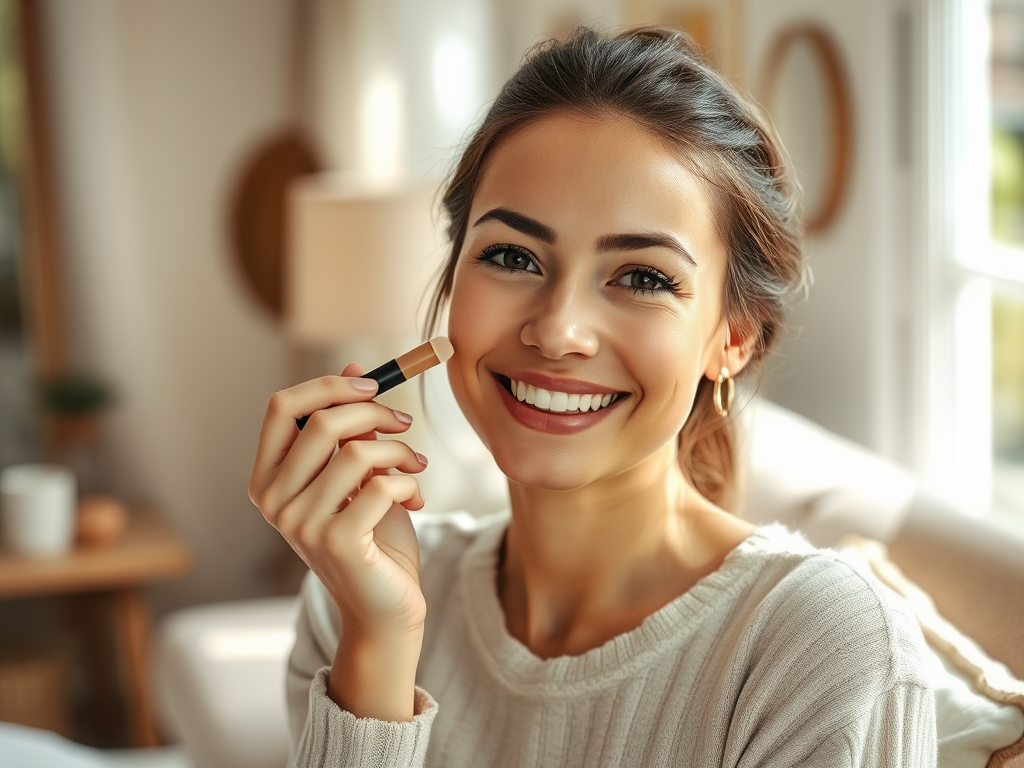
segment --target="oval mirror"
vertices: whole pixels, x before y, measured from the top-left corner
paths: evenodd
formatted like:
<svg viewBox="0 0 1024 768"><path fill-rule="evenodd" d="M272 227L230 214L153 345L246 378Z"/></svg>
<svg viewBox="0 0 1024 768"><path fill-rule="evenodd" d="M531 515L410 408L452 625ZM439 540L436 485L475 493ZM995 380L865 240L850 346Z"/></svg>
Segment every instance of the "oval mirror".
<svg viewBox="0 0 1024 768"><path fill-rule="evenodd" d="M852 114L847 83L838 51L831 37L821 28L809 24L783 29L769 48L760 95L761 101L773 119L803 189L803 218L807 232L816 232L824 229L831 223L839 209L848 183L852 137Z"/></svg>

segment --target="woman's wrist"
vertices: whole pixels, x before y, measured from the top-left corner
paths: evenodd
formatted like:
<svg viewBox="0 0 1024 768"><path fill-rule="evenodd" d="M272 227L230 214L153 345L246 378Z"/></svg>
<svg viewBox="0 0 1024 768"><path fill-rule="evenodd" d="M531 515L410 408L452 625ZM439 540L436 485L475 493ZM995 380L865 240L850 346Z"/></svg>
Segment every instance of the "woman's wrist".
<svg viewBox="0 0 1024 768"><path fill-rule="evenodd" d="M394 722L409 722L414 718L415 679L423 638L422 627L397 633L374 633L342 632L327 686L328 695L341 708L360 718L371 718Z"/></svg>

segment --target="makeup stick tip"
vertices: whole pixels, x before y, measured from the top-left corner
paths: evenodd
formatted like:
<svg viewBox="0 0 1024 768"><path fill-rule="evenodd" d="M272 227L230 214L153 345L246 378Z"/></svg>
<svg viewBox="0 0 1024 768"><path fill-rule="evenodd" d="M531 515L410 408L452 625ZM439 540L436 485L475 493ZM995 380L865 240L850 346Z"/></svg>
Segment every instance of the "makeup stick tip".
<svg viewBox="0 0 1024 768"><path fill-rule="evenodd" d="M429 342L439 361L443 363L449 359L454 355L454 348L450 341L445 336L437 336Z"/></svg>

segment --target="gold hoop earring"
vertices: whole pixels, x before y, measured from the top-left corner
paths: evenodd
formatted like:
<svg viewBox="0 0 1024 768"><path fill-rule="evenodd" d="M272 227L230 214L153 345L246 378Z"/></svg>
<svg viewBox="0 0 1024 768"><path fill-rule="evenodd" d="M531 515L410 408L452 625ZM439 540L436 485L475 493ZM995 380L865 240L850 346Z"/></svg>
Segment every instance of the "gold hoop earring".
<svg viewBox="0 0 1024 768"><path fill-rule="evenodd" d="M723 417L727 417L732 408L734 395L734 383L727 368L723 367L720 372L715 383L713 393L713 402L716 412ZM726 384L725 404L722 403L722 389L723 383Z"/></svg>

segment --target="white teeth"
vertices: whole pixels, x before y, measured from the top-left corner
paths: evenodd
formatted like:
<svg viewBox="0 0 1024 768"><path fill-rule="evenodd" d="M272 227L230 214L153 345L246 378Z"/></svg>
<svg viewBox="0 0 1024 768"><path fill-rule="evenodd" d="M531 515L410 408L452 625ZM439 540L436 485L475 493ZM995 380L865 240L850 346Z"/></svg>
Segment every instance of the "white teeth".
<svg viewBox="0 0 1024 768"><path fill-rule="evenodd" d="M534 405L538 408L548 410L550 406L552 398L552 393L544 389L536 388L536 397Z"/></svg>
<svg viewBox="0 0 1024 768"><path fill-rule="evenodd" d="M611 394L570 394L556 391L552 392L523 382L510 379L510 389L518 400L544 410L549 410L555 413L596 411L609 405L615 396Z"/></svg>

